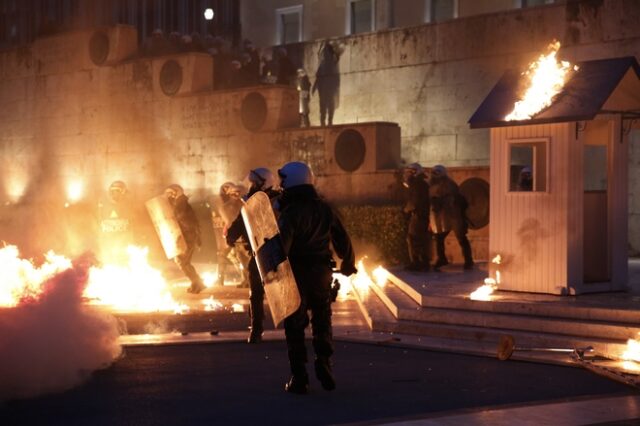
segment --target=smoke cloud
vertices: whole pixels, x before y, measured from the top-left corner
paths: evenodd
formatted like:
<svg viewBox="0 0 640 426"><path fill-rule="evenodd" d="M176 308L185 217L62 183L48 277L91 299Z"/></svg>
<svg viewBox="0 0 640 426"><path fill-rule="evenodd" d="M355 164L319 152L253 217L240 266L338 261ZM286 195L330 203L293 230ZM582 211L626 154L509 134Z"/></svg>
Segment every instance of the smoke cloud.
<svg viewBox="0 0 640 426"><path fill-rule="evenodd" d="M0 364L0 401L38 396L42 394L63 391L78 385L88 378L93 371L107 367L122 354L122 350L118 342L117 322L115 318L83 303L82 294L87 283L91 256L82 256L74 261L73 267L55 276L44 284L44 292L36 298L25 299L16 307L0 311L0 353L2 357Z"/></svg>

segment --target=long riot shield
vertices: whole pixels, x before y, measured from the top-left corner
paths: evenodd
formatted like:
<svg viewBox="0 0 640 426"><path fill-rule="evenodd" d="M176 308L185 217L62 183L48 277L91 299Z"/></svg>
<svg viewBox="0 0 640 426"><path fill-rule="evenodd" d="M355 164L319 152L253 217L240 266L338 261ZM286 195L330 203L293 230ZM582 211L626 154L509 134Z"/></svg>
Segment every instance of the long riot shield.
<svg viewBox="0 0 640 426"><path fill-rule="evenodd" d="M153 224L160 239L163 248L168 259L172 259L179 255L186 253L187 249L187 245L170 203L165 196L161 195L148 200L145 204Z"/></svg>
<svg viewBox="0 0 640 426"><path fill-rule="evenodd" d="M283 248L275 216L268 196L263 192L256 192L243 206L241 212L247 231L252 249L256 259L273 320L276 327L287 317L296 311L300 305L300 296L292 270Z"/></svg>

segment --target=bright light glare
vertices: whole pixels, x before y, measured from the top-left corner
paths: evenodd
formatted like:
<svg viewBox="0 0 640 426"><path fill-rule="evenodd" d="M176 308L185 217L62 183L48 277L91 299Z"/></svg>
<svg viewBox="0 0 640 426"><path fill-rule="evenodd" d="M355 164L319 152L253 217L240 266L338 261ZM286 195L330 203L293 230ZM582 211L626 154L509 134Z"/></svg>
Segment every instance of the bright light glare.
<svg viewBox="0 0 640 426"><path fill-rule="evenodd" d="M73 203L79 201L82 197L84 193L84 184L80 181L73 181L68 184L67 189L67 196L68 202Z"/></svg>
<svg viewBox="0 0 640 426"><path fill-rule="evenodd" d="M213 9L209 8L207 8L204 12L204 18L207 20L212 20L214 16L214 12Z"/></svg>

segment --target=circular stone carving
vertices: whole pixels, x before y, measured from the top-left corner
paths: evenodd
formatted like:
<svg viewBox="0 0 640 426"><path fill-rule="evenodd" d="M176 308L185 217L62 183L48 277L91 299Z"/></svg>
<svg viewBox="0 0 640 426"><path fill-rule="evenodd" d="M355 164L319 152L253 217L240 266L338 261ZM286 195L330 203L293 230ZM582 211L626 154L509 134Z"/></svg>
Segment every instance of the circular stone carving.
<svg viewBox="0 0 640 426"><path fill-rule="evenodd" d="M105 33L101 31L96 31L92 36L89 43L89 50L90 58L95 65L100 65L104 64L108 56L109 52L109 37Z"/></svg>
<svg viewBox="0 0 640 426"><path fill-rule="evenodd" d="M489 183L480 178L473 177L466 180L460 185L460 191L468 203L468 207L466 213L470 229L480 229L489 224L490 188Z"/></svg>
<svg viewBox="0 0 640 426"><path fill-rule="evenodd" d="M164 94L168 96L171 96L178 92L181 86L183 79L182 68L176 60L168 60L163 65L161 69L159 78L160 86Z"/></svg>
<svg viewBox="0 0 640 426"><path fill-rule="evenodd" d="M241 105L241 120L245 128L250 131L257 131L261 129L266 121L267 115L267 105L266 100L263 95L257 92L252 92L245 96Z"/></svg>
<svg viewBox="0 0 640 426"><path fill-rule="evenodd" d="M363 164L366 153L366 146L364 138L357 130L351 129L347 129L342 131L336 140L334 154L336 162L341 169L347 172L352 172L358 169Z"/></svg>

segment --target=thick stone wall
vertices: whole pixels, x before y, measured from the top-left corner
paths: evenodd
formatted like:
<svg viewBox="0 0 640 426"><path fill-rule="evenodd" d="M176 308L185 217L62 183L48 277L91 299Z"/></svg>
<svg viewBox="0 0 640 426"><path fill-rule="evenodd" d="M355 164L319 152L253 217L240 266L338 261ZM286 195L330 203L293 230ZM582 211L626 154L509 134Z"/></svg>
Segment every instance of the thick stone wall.
<svg viewBox="0 0 640 426"><path fill-rule="evenodd" d="M76 32L40 39L27 48L0 52L0 196L3 206L0 213L2 240L22 245L30 244L36 253L53 248L73 255L91 245L85 239L96 205L105 198L108 185L116 179L125 181L143 217L144 201L158 194L170 183L181 183L207 218L204 204L223 182L240 180L252 166L281 166L282 156L272 158L272 149L257 133L298 126L298 98L295 88L283 86L256 87L230 91L211 92L213 69L212 58L204 53L152 58L130 58L137 50L134 28L106 29L110 44L107 56L97 57L102 61L98 66L91 42L98 31ZM79 200L68 204L67 187L77 180L84 184L84 194ZM172 61L178 62L181 74L162 77L164 65ZM166 88L175 89L175 96L165 94ZM114 52L126 52L113 61ZM250 97L256 102L245 106Z"/></svg>
<svg viewBox="0 0 640 426"><path fill-rule="evenodd" d="M562 42L561 57L574 62L579 61L624 56L640 56L640 2L633 0L603 0L574 2L537 8L513 10L487 15L466 17L447 22L331 39L341 55L338 64L340 74L334 123L347 123L363 121L396 121L402 129L402 158L407 162L419 161L426 166L441 163L451 166L487 166L489 162L489 129L471 130L466 122L507 68L523 68L540 54L552 40L556 39ZM291 55L313 78L318 67L320 50L325 40L289 46ZM640 206L630 198L630 245L634 251L640 250ZM630 197L640 192L640 153L635 148L631 155L630 182ZM318 95L311 100L311 123L319 124Z"/></svg>
<svg viewBox="0 0 640 426"><path fill-rule="evenodd" d="M276 167L295 157L282 146L296 146L294 132L282 133L275 130L297 126L297 94L293 88L276 86L213 93L201 73L214 67L207 55L190 54L163 58L129 58L136 50L135 37L126 36L133 29L119 28L110 38L109 54L97 66L88 49L95 32L72 33L38 40L30 47L0 53L0 164L5 203L40 204L45 212L56 211L65 199L64 190L69 181L82 177L91 196L96 198L114 178L126 180L135 196L143 200L158 193L167 183L180 182L195 199L205 200L223 181L240 179L249 167L263 166ZM564 44L560 55L573 61L628 55L640 56L640 4L633 0L605 0L580 2L459 19L450 22L387 31L333 40L340 52L338 103L334 122L338 124L381 121L399 123L402 133L401 158L408 162L419 161L427 166L439 163L454 167L488 166L489 131L468 129L467 120L506 68L523 66L556 37ZM268 115L258 132L248 130L242 120L242 104L249 94L258 91L265 100ZM182 87L174 97L166 96L159 83L162 66L169 60L177 60L183 68ZM290 46L291 56L314 75L318 65L319 42ZM39 244L48 249L48 223L18 231L17 221L26 221L27 213L20 218L0 218L9 234L31 233L43 240ZM638 151L634 149L630 179L632 195L639 192ZM351 176L343 193L362 194L362 179ZM631 202L631 233L640 228L640 207ZM317 95L313 95L311 122L318 125ZM371 178L377 188L386 188L379 175ZM31 223L36 223L41 211L30 209ZM326 188L337 188L328 175Z"/></svg>

